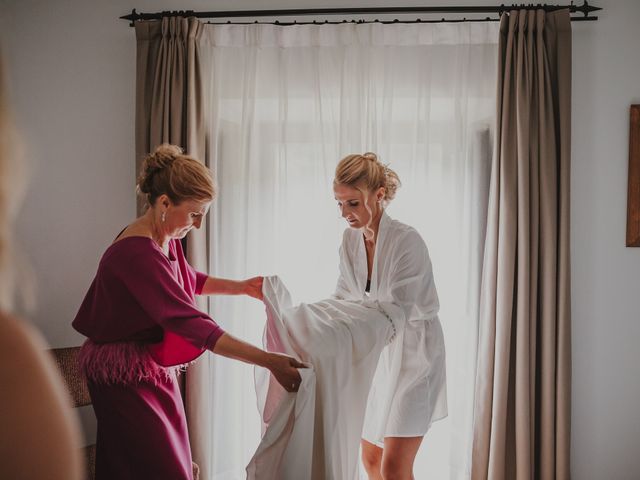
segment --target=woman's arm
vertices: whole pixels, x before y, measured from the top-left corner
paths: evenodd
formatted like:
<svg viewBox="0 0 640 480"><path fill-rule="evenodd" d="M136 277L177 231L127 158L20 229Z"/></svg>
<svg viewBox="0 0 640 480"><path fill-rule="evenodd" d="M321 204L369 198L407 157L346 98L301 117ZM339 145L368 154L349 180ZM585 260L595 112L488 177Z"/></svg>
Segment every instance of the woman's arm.
<svg viewBox="0 0 640 480"><path fill-rule="evenodd" d="M304 364L293 358L285 355L271 352L267 352L225 333L217 341L212 350L215 353L230 358L243 361L247 363L254 364L269 369L285 390L292 392L297 391L301 382L301 377L298 368L307 368Z"/></svg>
<svg viewBox="0 0 640 480"><path fill-rule="evenodd" d="M406 322L429 320L438 314L439 302L434 280L431 262L426 244L416 231L412 231L400 239L396 247L398 255L394 260L389 282L393 302L404 310Z"/></svg>
<svg viewBox="0 0 640 480"><path fill-rule="evenodd" d="M262 290L263 277L255 277L242 281L238 281L214 277L209 276L204 283L201 294L204 295L241 295L245 294L261 301L263 297Z"/></svg>

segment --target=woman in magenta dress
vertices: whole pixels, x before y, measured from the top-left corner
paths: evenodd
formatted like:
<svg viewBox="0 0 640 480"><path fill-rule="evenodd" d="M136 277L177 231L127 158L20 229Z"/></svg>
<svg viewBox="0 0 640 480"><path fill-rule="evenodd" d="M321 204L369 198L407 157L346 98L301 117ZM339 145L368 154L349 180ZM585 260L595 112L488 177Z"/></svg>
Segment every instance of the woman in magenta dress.
<svg viewBox="0 0 640 480"><path fill-rule="evenodd" d="M163 145L145 159L138 182L139 191L146 196L148 207L146 212L123 230L103 255L95 277L73 323L73 327L88 338L80 353L80 366L86 376L98 424L96 462L96 480L154 479L189 480L193 479L191 454L184 409L176 378L176 369L200 356L205 350L268 368L285 389L296 392L300 382L298 369L304 366L291 357L263 351L224 332L211 318L195 306L195 295L220 294L245 294L262 299L262 277L239 282L211 277L192 268L185 259L180 242L192 228L199 228L215 194L212 175L200 162L183 154L177 146Z"/></svg>

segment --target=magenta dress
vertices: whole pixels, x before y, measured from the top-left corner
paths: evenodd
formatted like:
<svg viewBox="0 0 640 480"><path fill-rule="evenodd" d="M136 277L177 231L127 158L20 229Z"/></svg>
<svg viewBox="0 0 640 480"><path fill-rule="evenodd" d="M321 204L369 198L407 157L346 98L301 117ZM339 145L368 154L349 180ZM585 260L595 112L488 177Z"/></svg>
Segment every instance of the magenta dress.
<svg viewBox="0 0 640 480"><path fill-rule="evenodd" d="M75 329L89 338L80 351L80 367L87 378L89 389L97 419L96 480L142 480L192 480L192 461L184 408L176 378L176 370L182 365L194 360L207 349L211 349L224 332L210 317L197 309L193 297L201 292L207 275L195 271L186 261L179 240L170 241L168 258L152 239L144 237L127 237L111 245L103 255L96 275L73 323Z"/></svg>

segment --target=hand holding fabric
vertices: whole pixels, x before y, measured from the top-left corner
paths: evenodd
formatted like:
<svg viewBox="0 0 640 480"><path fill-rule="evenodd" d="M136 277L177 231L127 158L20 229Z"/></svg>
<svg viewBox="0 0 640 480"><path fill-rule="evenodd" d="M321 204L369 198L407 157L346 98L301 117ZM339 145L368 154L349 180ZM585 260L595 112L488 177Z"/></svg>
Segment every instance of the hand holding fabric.
<svg viewBox="0 0 640 480"><path fill-rule="evenodd" d="M262 290L263 286L263 276L258 276L243 281L242 284L243 288L243 292L247 295L257 299L261 301L263 300L263 294Z"/></svg>
<svg viewBox="0 0 640 480"><path fill-rule="evenodd" d="M297 369L300 368L307 368L307 366L294 358L283 354L275 353L271 352L268 368L283 388L289 392L297 392L301 382L301 376Z"/></svg>

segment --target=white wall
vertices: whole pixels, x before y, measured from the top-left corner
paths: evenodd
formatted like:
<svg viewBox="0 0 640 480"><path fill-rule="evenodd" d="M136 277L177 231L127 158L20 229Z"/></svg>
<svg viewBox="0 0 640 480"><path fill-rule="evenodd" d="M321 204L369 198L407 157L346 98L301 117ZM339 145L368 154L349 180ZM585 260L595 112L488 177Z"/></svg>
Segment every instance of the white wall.
<svg viewBox="0 0 640 480"><path fill-rule="evenodd" d="M422 0L384 2L328 0L298 1L227 0L223 1L125 0L106 2L26 0L0 0L0 33L9 66L15 112L27 142L34 169L30 190L18 224L18 235L35 268L39 286L39 310L29 316L53 346L79 345L81 338L69 325L94 273L100 255L115 234L134 216L134 83L135 43L133 30L116 18L136 8L140 11L192 8L198 10L325 6L486 4L502 2ZM573 23L574 50L572 210L573 407L572 464L574 480L640 479L640 412L640 376L635 371L640 362L640 290L638 286L640 248L625 248L626 190L628 151L628 106L640 101L640 1L593 0L605 9L597 23Z"/></svg>
<svg viewBox="0 0 640 480"><path fill-rule="evenodd" d="M605 8L596 24L573 24L573 86L572 219L573 399L572 432L572 466L574 479L640 479L640 375L636 372L640 361L640 248L625 248L628 152L629 106L640 101L640 1L604 1L598 0L593 3Z"/></svg>

